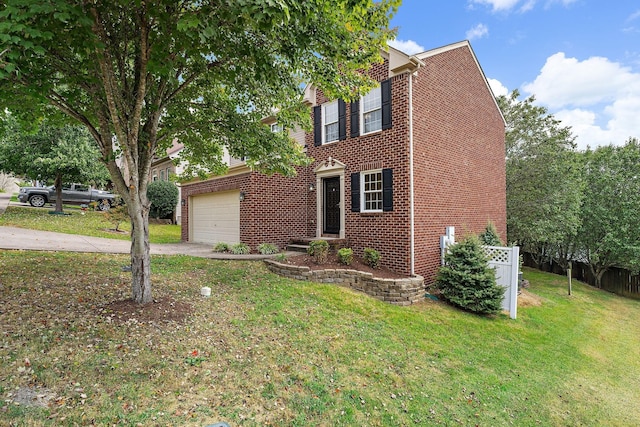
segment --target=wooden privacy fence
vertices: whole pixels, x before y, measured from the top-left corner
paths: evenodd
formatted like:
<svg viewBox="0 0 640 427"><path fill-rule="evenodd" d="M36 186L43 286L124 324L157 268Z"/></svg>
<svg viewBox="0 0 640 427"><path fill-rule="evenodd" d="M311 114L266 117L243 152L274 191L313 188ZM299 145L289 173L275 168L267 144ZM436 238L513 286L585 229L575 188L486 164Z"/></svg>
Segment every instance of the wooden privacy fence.
<svg viewBox="0 0 640 427"><path fill-rule="evenodd" d="M640 299L640 275L633 275L630 271L619 268L612 268L605 272L601 280L601 289L623 296ZM592 273L588 264L574 261L572 264L572 278L579 280L595 287L596 283L595 277ZM524 265L544 271L566 276L566 273L559 264L547 262L537 265L529 253L523 253Z"/></svg>

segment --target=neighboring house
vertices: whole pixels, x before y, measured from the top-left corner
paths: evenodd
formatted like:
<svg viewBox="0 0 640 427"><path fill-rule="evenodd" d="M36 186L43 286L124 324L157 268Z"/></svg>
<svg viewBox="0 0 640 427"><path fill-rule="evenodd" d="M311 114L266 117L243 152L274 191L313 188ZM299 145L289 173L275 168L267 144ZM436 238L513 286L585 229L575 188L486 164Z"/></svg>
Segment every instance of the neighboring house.
<svg viewBox="0 0 640 427"><path fill-rule="evenodd" d="M169 181L171 176L179 175L183 172L181 164L177 159L184 146L184 145L174 140L171 147L166 150L166 155L160 158L156 157L152 163L150 168L151 172L149 177L149 181L155 181L160 180L165 181ZM178 202L175 211L175 224L181 224L181 208L180 204L181 196L181 189L178 183Z"/></svg>
<svg viewBox="0 0 640 427"><path fill-rule="evenodd" d="M420 274L431 283L440 264L439 239L447 226L455 226L459 234L482 231L490 220L494 223L502 236L506 237L505 154L504 138L505 123L488 83L468 42L464 41L412 56L391 48L383 54L385 61L373 67L370 75L381 84L355 103L327 99L320 90L309 87L305 97L313 117L314 129L310 134L296 133L291 136L305 146L307 155L315 160L311 166L298 169L297 177L268 176L249 170L242 161L231 162L227 175L182 184L182 240L213 244L217 242L245 242L253 248L266 241L283 247L293 239L323 237L345 239L356 254L361 256L364 248L374 248L380 252L382 265L407 275Z"/></svg>

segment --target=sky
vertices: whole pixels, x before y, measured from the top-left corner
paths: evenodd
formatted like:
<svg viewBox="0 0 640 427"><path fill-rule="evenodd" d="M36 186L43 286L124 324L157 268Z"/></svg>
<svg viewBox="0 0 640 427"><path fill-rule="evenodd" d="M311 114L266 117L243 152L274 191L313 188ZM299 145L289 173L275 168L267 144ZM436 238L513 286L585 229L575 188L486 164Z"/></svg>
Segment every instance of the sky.
<svg viewBox="0 0 640 427"><path fill-rule="evenodd" d="M564 126L570 126L579 149L611 144L622 145L631 137L640 138L640 0L404 0L390 24L398 30L397 39L390 44L410 55L468 39L495 95L505 95L516 89L521 93L520 100L533 95L537 105L544 106Z"/></svg>

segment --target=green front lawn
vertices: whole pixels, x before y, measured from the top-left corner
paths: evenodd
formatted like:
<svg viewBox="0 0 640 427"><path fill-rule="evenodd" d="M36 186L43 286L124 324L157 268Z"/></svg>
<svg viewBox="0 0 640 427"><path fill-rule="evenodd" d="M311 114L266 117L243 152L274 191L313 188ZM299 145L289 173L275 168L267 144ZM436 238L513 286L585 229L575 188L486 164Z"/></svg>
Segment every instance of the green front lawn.
<svg viewBox="0 0 640 427"><path fill-rule="evenodd" d="M395 307L341 287L285 279L268 272L261 263L204 260L182 256L152 258L154 294L160 308L171 298L175 309L189 303L190 311L183 322L149 321L140 309L131 317L117 315L108 304L130 296L130 275L119 268L128 263L127 255L114 255L0 251L0 324L2 328L0 351L0 425L175 425L202 426L223 420L234 426L343 425L355 426L428 425L500 426L505 425L640 425L640 365L637 320L640 316L640 302L621 298L574 282L574 295L567 297L565 278L529 270L524 273L539 304L520 308L517 321L502 315L492 318L479 317L430 300L410 307ZM48 407L39 408L5 402L26 389L51 397ZM212 298L199 296L202 285L212 287Z"/></svg>
<svg viewBox="0 0 640 427"><path fill-rule="evenodd" d="M103 212L89 210L83 211L77 206L65 206L63 211L72 215L52 215L48 213L53 208L37 208L13 206L9 206L4 214L0 215L0 226L9 226L39 230L60 232L70 234L76 234L125 240L129 240L130 225L128 221L121 223L119 229L124 232L119 233L113 232L114 225L106 220ZM169 225L149 224L150 243L177 243L181 241L181 229L179 225Z"/></svg>

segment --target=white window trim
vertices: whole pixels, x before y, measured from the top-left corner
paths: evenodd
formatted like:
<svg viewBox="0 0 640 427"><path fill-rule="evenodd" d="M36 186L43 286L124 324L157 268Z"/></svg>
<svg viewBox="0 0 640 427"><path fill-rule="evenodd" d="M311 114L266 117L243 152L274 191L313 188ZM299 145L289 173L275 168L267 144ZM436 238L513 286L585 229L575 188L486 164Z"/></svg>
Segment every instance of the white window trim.
<svg viewBox="0 0 640 427"><path fill-rule="evenodd" d="M383 184L382 169L374 169L360 172L360 212L367 213L374 213L383 212ZM375 174L373 173L380 173L380 185L381 187L379 191L375 191L376 193L380 192L380 209L366 209L365 192L365 175ZM372 191L368 193L373 193Z"/></svg>
<svg viewBox="0 0 640 427"><path fill-rule="evenodd" d="M381 86L379 85L372 89L369 93L375 90L380 92L380 107L374 110L364 111L364 97L361 97L359 101L360 105L359 106L359 119L360 135L367 135L376 133L382 131L382 99ZM372 111L375 111L380 109L381 113L381 119L380 128L372 131L366 132L364 131L365 127L364 118L365 113Z"/></svg>
<svg viewBox="0 0 640 427"><path fill-rule="evenodd" d="M270 128L271 132L275 133L282 132L283 130L282 126L276 122L271 124L270 123Z"/></svg>
<svg viewBox="0 0 640 427"><path fill-rule="evenodd" d="M321 126L322 124L322 145L329 144L339 141L339 124L340 116L338 102L337 100L332 102L326 103L322 105L322 109L321 116L322 120ZM334 123L338 125L338 134L336 139L330 141L326 141L326 126ZM326 122L327 115L326 112L326 107L336 105L336 109L338 109L338 114L336 120L331 122Z"/></svg>

